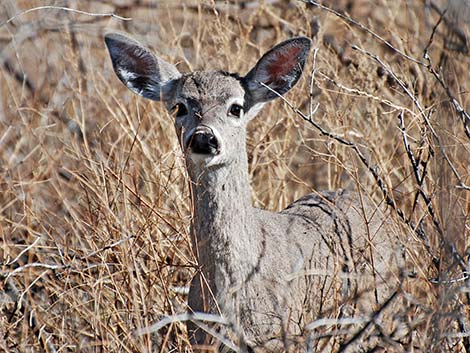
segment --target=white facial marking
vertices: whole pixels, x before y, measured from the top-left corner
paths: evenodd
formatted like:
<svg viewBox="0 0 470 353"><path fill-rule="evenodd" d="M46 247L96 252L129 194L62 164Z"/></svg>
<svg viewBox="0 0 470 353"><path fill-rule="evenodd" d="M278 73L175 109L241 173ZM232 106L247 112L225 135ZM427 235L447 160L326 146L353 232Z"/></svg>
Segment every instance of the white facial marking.
<svg viewBox="0 0 470 353"><path fill-rule="evenodd" d="M266 103L264 102L260 103L258 103L253 106L246 114L246 119L249 120L253 119L261 110L263 108Z"/></svg>

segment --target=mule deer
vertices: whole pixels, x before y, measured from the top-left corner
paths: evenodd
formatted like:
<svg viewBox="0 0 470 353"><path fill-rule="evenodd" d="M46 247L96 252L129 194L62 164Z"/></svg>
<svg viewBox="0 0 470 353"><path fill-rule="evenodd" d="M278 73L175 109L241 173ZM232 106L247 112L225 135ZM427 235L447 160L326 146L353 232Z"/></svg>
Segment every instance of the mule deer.
<svg viewBox="0 0 470 353"><path fill-rule="evenodd" d="M192 186L194 213L191 230L193 249L201 267L192 280L189 295L189 308L196 312L218 313L240 326L244 340L251 347L269 346L273 349L292 342L305 333L305 325L318 318L368 313L394 286L396 264L393 239L396 234L381 210L356 193L342 190L313 193L301 198L279 213L256 208L252 205L246 148L246 127L265 103L289 91L301 77L311 44L309 38L299 37L284 41L269 50L245 76L221 71L199 71L181 74L175 66L152 54L137 42L122 35L113 33L106 35L105 39L116 75L129 89L141 96L164 103L175 119L176 132L180 140ZM199 343L206 339L203 333L190 326L194 342Z"/></svg>

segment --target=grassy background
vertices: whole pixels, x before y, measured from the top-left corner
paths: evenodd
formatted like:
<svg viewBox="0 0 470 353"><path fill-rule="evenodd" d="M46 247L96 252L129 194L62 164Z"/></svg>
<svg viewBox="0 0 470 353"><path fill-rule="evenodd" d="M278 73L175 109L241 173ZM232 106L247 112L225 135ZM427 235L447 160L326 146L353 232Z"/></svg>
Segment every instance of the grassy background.
<svg viewBox="0 0 470 353"><path fill-rule="evenodd" d="M469 108L469 24L465 22L470 5L454 0L443 18L446 1L329 1L324 4L346 16L346 20L330 11L296 1L62 1L4 0L0 5L0 276L0 351L17 352L58 351L104 352L189 351L184 324L175 322L154 335L135 336L133 332L158 321L162 316L185 312L185 296L196 262L190 249L189 232L191 209L187 177L171 120L161 105L132 95L115 77L102 38L110 30L126 31L182 70L219 69L244 73L275 43L298 34L313 38L316 54L310 58L306 74L286 99L307 114L311 103L320 105L312 119L328 131L355 144L368 161L363 164L353 149L327 136L303 120L282 101L269 104L251 125L247 144L255 205L278 211L297 198L313 190L342 188L355 189L373 196L377 203L384 203L384 192L403 213L403 240L420 288L406 288L407 300L413 304L405 320L417 330L401 347L391 345L389 351L470 352L468 321L469 270L470 200L470 123L456 107ZM93 16L55 9L37 9L26 14L22 11L45 5L61 6L96 13L112 13L133 19L126 21L108 16ZM368 167L380 176L385 186L381 189ZM426 48L430 61L423 58Z"/></svg>

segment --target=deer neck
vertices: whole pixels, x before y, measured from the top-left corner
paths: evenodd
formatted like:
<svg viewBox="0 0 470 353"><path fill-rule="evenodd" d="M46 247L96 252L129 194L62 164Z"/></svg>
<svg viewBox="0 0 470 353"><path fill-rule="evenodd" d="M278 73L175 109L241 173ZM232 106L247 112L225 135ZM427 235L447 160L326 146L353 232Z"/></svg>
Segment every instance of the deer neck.
<svg viewBox="0 0 470 353"><path fill-rule="evenodd" d="M210 282L228 288L239 284L256 263L256 258L258 254L255 234L256 225L251 198L251 188L249 183L248 168L246 153L242 153L240 158L222 166L207 170L198 171L191 176L193 187L194 217L192 226L193 238L193 246L203 273Z"/></svg>

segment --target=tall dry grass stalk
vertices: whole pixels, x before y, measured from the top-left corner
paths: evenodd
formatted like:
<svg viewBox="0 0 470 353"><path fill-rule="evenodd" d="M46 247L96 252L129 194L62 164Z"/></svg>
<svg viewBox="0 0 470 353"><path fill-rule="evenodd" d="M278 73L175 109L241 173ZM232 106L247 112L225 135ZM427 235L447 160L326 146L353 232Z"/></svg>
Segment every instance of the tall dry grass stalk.
<svg viewBox="0 0 470 353"><path fill-rule="evenodd" d="M312 37L316 48L315 67L310 60L308 73L286 100L302 112L309 113L310 91L319 107L312 119L326 131L352 144L342 143L304 120L284 102L271 103L252 124L248 146L255 205L277 211L311 190L349 188L374 196L377 203L389 202L401 224L403 244L414 272L413 287L404 282L398 294L402 309L396 312L403 324L384 339L387 351L470 352L469 305L470 207L469 34L469 24L454 15L461 5L468 12L466 1L451 1L451 11L444 12L447 3L428 1L329 1L327 9L298 1L172 1L148 2L133 0L80 2L49 1L45 3L103 15L94 16L56 9L40 9L21 13L45 2L5 0L0 5L0 241L1 247L0 350L11 352L161 352L190 350L183 322L172 322L154 334L135 335L135 330L148 327L165 316L185 312L186 289L197 264L190 248L189 229L191 214L188 180L171 120L161 106L131 95L115 78L101 38L110 29L129 32L183 70L217 68L244 73L264 51L278 41L298 34ZM127 21L106 15L112 13L131 19Z"/></svg>

